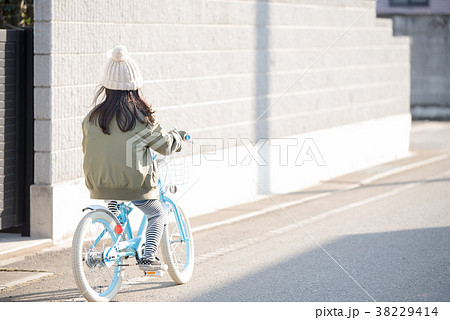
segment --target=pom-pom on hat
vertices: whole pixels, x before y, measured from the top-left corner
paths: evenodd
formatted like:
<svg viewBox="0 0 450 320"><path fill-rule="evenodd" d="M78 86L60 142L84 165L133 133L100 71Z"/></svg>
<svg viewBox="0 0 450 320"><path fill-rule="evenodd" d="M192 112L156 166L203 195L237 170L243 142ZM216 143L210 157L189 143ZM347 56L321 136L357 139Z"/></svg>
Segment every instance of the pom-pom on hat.
<svg viewBox="0 0 450 320"><path fill-rule="evenodd" d="M106 66L102 83L103 86L109 89L116 90L136 90L143 86L143 79L138 65L132 60L125 47L121 46L117 46L108 52L109 60Z"/></svg>

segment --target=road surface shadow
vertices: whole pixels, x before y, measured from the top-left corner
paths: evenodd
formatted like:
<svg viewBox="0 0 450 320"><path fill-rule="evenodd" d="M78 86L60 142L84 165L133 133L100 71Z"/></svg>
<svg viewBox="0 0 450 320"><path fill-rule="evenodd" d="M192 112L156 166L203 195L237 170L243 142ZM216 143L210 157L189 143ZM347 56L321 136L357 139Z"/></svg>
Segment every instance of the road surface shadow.
<svg viewBox="0 0 450 320"><path fill-rule="evenodd" d="M25 302L23 301L32 302L36 302L59 301L65 301L80 298L80 292L76 289L63 289L59 290L43 291L23 294L19 294L13 295L14 291L11 291L11 295L4 297L0 298L0 302Z"/></svg>
<svg viewBox="0 0 450 320"><path fill-rule="evenodd" d="M50 302L54 301L58 302L65 301L80 301L80 299L84 299L77 288L66 289L46 291L42 291L23 294L14 294L13 290L10 291L12 295L0 298L0 302ZM171 281L162 281L160 282L151 282L135 283L122 287L118 294L113 301L119 299L121 294L160 289L178 285Z"/></svg>
<svg viewBox="0 0 450 320"><path fill-rule="evenodd" d="M172 281L166 281L162 282L148 282L133 284L124 288L120 290L117 297L120 298L120 294L124 294L140 292L166 288L178 286L179 285Z"/></svg>
<svg viewBox="0 0 450 320"><path fill-rule="evenodd" d="M289 259L237 279L228 284L193 297L186 301L304 301L308 302L329 301L373 301L371 297L380 302L393 301L450 301L450 252L449 248L450 238L450 227L441 227L388 232L348 235L321 246L342 266L346 273L320 248L297 255Z"/></svg>

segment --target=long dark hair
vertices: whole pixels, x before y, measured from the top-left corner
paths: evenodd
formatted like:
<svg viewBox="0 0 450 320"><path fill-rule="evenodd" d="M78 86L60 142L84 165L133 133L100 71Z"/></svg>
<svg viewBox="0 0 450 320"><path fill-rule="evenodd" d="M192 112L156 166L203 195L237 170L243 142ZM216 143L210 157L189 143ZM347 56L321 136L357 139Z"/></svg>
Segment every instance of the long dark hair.
<svg viewBox="0 0 450 320"><path fill-rule="evenodd" d="M100 86L100 87L95 94L93 105L95 106L89 118L90 123L94 123L97 121L104 134L110 134L109 130L109 126L112 120L116 117L117 125L123 133L131 130L136 126L136 120L146 125L155 122L154 112L151 105L145 102L139 89L137 90L129 90L125 91L119 90L113 90ZM98 104L97 103L98 99L104 92L104 100Z"/></svg>

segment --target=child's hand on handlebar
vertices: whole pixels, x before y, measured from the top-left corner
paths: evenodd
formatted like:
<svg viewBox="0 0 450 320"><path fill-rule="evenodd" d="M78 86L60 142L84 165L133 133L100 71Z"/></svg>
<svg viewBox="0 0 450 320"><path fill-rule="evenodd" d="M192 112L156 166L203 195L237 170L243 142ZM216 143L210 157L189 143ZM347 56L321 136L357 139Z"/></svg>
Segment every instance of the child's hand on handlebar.
<svg viewBox="0 0 450 320"><path fill-rule="evenodd" d="M189 135L186 131L180 130L178 130L178 132L184 141L192 140L191 139L190 133Z"/></svg>

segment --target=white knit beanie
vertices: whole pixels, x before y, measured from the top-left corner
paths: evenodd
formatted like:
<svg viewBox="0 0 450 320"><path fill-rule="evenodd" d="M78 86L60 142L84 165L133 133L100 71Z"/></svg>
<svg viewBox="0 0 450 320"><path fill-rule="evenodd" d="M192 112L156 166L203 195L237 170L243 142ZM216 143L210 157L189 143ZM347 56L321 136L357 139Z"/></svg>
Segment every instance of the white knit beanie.
<svg viewBox="0 0 450 320"><path fill-rule="evenodd" d="M138 65L130 57L125 47L121 46L117 46L108 52L109 60L106 66L102 83L103 86L109 89L116 90L136 90L143 86L143 79Z"/></svg>

